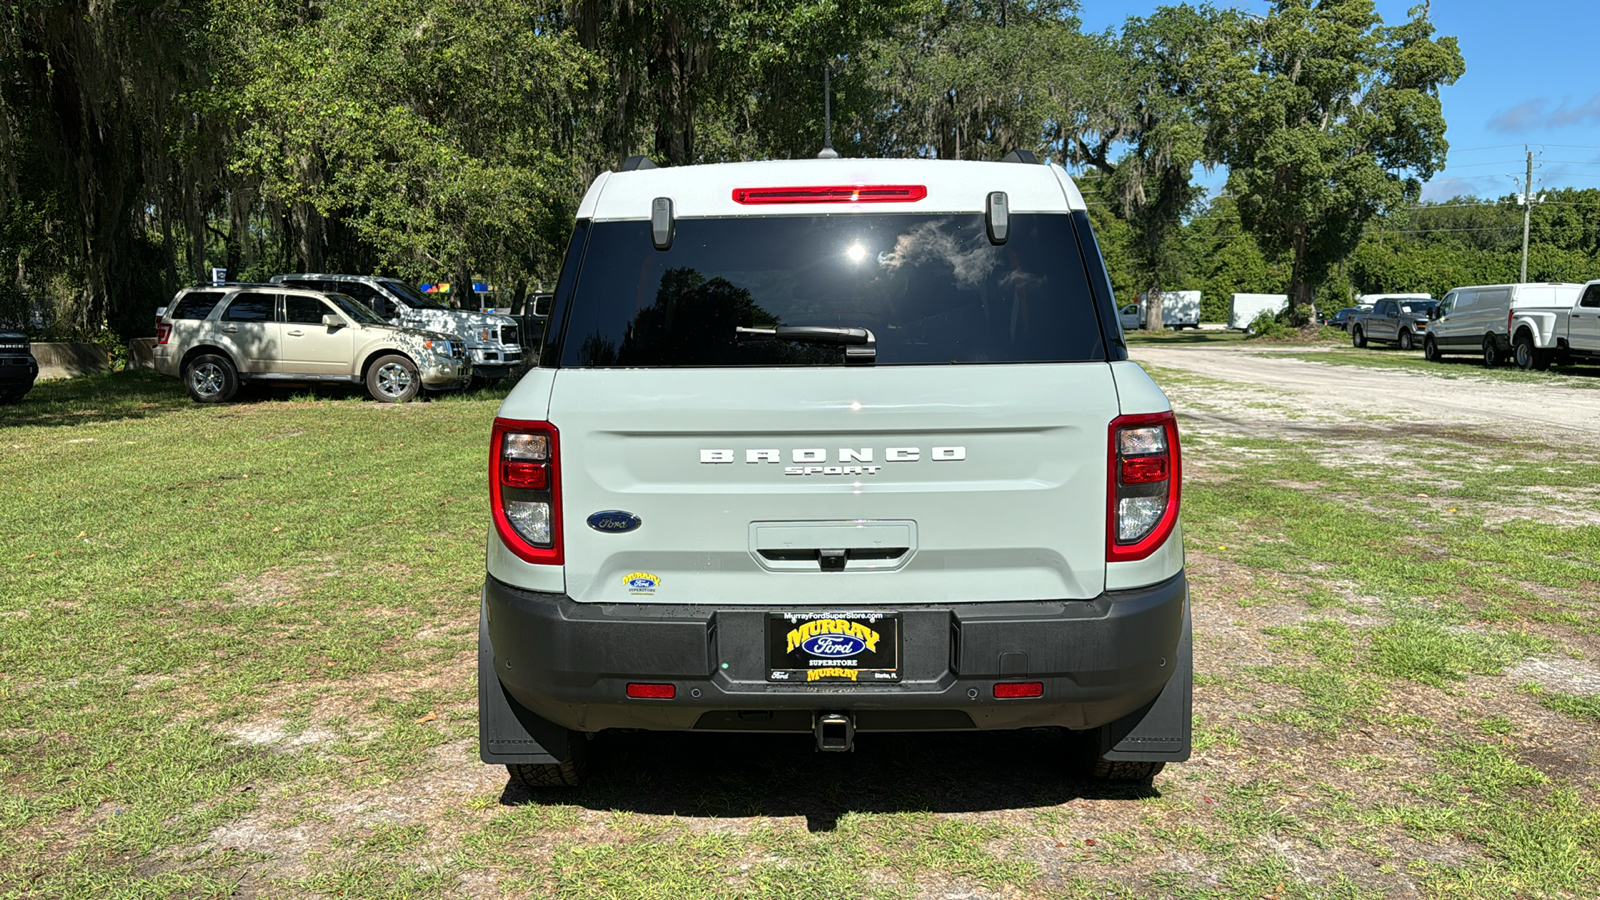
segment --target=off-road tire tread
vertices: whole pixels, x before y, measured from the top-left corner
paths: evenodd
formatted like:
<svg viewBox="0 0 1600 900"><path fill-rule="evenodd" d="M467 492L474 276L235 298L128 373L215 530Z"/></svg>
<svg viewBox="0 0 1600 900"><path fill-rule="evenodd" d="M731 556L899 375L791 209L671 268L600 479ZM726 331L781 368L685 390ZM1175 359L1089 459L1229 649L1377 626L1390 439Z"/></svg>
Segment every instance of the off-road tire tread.
<svg viewBox="0 0 1600 900"><path fill-rule="evenodd" d="M585 762L576 759L558 764L507 764L508 772L512 781L525 788L574 787L581 785L586 775L587 766Z"/></svg>
<svg viewBox="0 0 1600 900"><path fill-rule="evenodd" d="M589 764L586 735L572 732L569 736L569 758L561 763L549 764L508 764L507 769L512 782L525 788L576 787L583 783L588 773Z"/></svg>
<svg viewBox="0 0 1600 900"><path fill-rule="evenodd" d="M1130 761L1110 760L1099 758L1094 761L1091 774L1094 779L1099 781L1132 782L1148 781L1164 769L1165 762Z"/></svg>
<svg viewBox="0 0 1600 900"><path fill-rule="evenodd" d="M1352 339L1352 343L1355 348L1364 348L1367 343L1366 337L1363 328L1362 330L1359 326L1351 330Z"/></svg>

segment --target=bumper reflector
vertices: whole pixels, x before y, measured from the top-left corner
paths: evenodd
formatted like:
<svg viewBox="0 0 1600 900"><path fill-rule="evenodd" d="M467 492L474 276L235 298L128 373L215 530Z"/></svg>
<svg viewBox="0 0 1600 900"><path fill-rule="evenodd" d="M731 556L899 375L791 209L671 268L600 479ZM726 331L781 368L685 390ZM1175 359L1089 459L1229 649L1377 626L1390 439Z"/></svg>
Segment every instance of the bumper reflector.
<svg viewBox="0 0 1600 900"><path fill-rule="evenodd" d="M1043 686L1042 682L1033 681L1029 682L996 683L993 688L994 698L999 699L1035 698L1043 696Z"/></svg>
<svg viewBox="0 0 1600 900"><path fill-rule="evenodd" d="M629 698L638 699L674 699L676 692L675 684L638 683L628 683L626 687L626 693Z"/></svg>

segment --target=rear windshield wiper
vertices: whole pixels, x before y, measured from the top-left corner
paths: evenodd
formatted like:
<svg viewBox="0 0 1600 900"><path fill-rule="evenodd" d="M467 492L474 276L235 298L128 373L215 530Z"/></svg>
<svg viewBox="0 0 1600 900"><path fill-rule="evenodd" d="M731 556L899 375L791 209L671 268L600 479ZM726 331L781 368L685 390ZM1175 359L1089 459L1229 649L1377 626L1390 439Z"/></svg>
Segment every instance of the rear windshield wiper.
<svg viewBox="0 0 1600 900"><path fill-rule="evenodd" d="M811 326L775 326L758 328L736 327L736 337L740 340L782 340L838 344L845 345L845 359L847 363L860 364L871 364L875 361L876 349L875 338L870 329L855 327Z"/></svg>

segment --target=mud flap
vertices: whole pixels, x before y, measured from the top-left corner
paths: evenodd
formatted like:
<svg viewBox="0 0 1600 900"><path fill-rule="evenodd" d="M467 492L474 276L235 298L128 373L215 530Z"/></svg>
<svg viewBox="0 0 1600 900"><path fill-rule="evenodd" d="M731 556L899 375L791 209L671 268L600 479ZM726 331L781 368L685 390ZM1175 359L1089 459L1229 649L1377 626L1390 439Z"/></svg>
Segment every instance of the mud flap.
<svg viewBox="0 0 1600 900"><path fill-rule="evenodd" d="M1189 602L1186 591L1182 628L1176 652L1174 673L1160 694L1143 708L1099 729L1099 749L1101 758L1112 761L1177 762L1188 760L1191 754L1193 662L1192 657L1192 626Z"/></svg>
<svg viewBox="0 0 1600 900"><path fill-rule="evenodd" d="M480 629L478 655L479 718L480 730L480 759L487 764L559 764L570 758L569 731L528 711L507 694L495 671L494 655L487 628L486 605L480 612Z"/></svg>

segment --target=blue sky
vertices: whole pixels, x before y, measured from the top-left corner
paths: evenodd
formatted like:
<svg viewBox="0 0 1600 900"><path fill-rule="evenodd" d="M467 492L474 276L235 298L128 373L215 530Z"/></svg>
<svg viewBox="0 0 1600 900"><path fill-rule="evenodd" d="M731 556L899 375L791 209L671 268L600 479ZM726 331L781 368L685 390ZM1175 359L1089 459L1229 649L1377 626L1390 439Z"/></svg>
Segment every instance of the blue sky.
<svg viewBox="0 0 1600 900"><path fill-rule="evenodd" d="M1423 198L1436 201L1458 195L1496 197L1519 191L1525 169L1524 144L1535 152L1535 187L1600 187L1600 61L1589 46L1600 32L1600 0L1521 0L1511 3L1482 0L1434 0L1430 12L1439 34L1456 36L1466 63L1466 75L1440 92L1451 146L1447 167L1426 185ZM1081 0L1085 31L1119 26L1127 17L1147 15L1161 4L1152 0ZM1377 0L1377 9L1387 24L1400 23L1420 0ZM1232 6L1260 13L1271 7L1265 0L1216 0L1217 6ZM1215 192L1225 176L1220 172L1201 179Z"/></svg>

